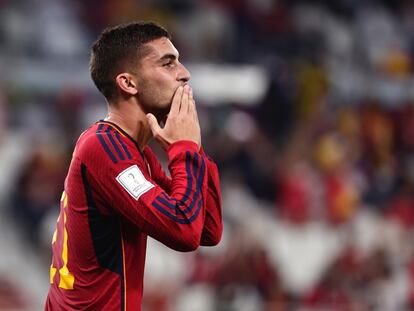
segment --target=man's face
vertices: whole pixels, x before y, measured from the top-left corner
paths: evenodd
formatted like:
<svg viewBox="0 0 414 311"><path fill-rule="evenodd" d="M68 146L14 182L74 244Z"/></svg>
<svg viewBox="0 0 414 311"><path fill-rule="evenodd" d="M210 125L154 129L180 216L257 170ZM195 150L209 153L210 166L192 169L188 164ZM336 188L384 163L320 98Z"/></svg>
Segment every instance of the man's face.
<svg viewBox="0 0 414 311"><path fill-rule="evenodd" d="M185 84L190 78L190 74L186 68L179 62L179 55L177 50L168 38L163 37L150 42L145 45L149 52L145 53L145 56L141 59L138 77L138 92L137 97L145 110L154 114L159 120L167 115L170 109L174 93L178 87Z"/></svg>

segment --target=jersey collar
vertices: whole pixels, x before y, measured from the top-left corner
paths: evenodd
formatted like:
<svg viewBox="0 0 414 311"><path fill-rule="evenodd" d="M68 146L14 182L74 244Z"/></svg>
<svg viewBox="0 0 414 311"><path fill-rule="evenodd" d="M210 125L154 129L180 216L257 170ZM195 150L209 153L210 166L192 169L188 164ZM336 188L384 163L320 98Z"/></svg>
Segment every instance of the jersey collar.
<svg viewBox="0 0 414 311"><path fill-rule="evenodd" d="M110 121L104 120L100 120L95 123L97 124L106 124L113 127L116 130L123 136L128 138L136 147L139 152L143 155L143 153L138 144L133 138L120 127L116 124Z"/></svg>

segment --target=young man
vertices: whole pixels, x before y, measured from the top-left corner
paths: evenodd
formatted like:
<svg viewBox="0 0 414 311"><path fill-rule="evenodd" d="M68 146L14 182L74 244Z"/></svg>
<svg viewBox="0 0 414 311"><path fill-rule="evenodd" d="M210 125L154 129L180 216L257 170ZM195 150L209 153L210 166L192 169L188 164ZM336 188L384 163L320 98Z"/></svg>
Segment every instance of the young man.
<svg viewBox="0 0 414 311"><path fill-rule="evenodd" d="M105 30L93 45L90 66L91 76L97 87L106 98L108 105L107 118L93 125L80 136L75 148L62 195L60 214L52 241L53 258L50 273L51 284L44 310L60 311L65 310L140 310L147 236L151 236L171 248L180 251L194 251L199 245L209 246L216 245L220 240L222 231L221 200L217 167L204 153L201 147L200 127L191 88L188 84L191 75L180 62L178 52L171 42L167 31L154 23L131 23ZM169 169L171 177L167 177L147 143L153 136L166 151L169 158ZM160 127L158 122L164 122L164 127Z"/></svg>

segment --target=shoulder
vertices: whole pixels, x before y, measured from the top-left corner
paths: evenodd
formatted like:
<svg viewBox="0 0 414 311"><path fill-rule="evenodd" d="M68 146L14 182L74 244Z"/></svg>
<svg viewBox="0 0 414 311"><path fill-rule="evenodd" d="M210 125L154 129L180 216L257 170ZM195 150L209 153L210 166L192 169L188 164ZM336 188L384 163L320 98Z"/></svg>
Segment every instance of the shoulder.
<svg viewBox="0 0 414 311"><path fill-rule="evenodd" d="M122 135L114 128L110 125L99 122L93 125L80 136L76 145L75 152L75 156L79 157L84 162L98 161L98 164L104 164L111 163L115 164L134 159L133 149L129 146Z"/></svg>

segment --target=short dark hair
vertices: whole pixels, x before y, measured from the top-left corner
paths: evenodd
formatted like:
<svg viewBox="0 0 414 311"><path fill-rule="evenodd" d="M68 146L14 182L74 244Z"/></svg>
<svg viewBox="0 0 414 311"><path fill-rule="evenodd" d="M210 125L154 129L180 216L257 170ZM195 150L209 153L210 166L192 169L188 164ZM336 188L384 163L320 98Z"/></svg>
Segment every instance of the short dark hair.
<svg viewBox="0 0 414 311"><path fill-rule="evenodd" d="M99 91L104 95L107 100L111 100L117 95L117 89L115 79L116 75L137 64L143 45L151 41L164 37L171 39L170 35L166 29L152 22L135 22L123 24L117 26L105 28L98 38L93 44L91 48L90 67L89 66L91 77Z"/></svg>

